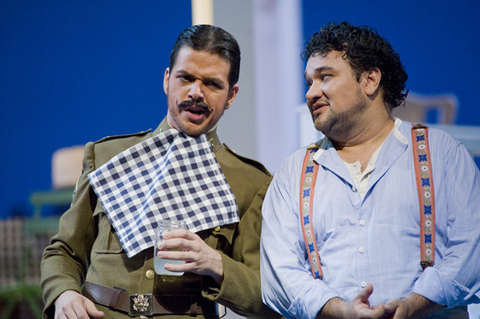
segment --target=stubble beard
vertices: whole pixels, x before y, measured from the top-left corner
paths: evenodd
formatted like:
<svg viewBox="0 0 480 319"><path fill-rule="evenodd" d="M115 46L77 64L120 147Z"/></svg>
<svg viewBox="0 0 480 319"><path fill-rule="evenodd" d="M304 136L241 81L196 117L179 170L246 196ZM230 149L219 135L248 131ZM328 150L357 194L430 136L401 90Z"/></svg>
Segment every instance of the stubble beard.
<svg viewBox="0 0 480 319"><path fill-rule="evenodd" d="M357 98L355 104L352 108L340 113L336 113L330 108L324 119L314 119L315 128L320 131L325 135L335 140L335 137L345 136L349 134L354 128L360 120L362 115L368 106L366 102L358 91Z"/></svg>

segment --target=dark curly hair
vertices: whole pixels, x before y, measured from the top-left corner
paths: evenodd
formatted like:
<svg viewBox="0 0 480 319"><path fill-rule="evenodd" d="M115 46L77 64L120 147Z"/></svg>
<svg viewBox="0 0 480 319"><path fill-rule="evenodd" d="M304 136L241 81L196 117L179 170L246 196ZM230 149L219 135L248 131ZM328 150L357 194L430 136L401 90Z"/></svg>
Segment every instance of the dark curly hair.
<svg viewBox="0 0 480 319"><path fill-rule="evenodd" d="M328 23L312 36L306 46L301 56L306 60L313 55L318 54L325 56L331 51L337 51L344 52L344 58L348 61L354 72L358 80L363 72L368 71L375 67L381 71L382 75L380 84L383 88L384 92L384 101L394 107L396 107L402 103L408 94L408 90L405 92L405 83L408 77L398 55L393 49L389 42L379 35L377 31L367 26L354 26L344 21L338 24Z"/></svg>

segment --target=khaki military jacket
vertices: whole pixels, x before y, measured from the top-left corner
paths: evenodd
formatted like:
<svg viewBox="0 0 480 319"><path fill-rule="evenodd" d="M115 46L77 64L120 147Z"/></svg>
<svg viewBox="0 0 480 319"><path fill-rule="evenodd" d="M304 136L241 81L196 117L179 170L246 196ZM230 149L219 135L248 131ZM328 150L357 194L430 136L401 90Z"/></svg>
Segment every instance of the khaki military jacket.
<svg viewBox="0 0 480 319"><path fill-rule="evenodd" d="M259 245L261 226L261 207L266 190L271 180L271 176L263 166L256 162L238 156L221 144L215 130L207 134L218 162L236 198L240 219L239 223L219 227L197 233L210 246L221 252L223 262L224 280L220 288L211 277L186 273L182 276L159 276L155 274L153 263L153 247L145 250L133 257L128 258L101 204L89 183L88 175L120 152L170 128L164 119L157 129L132 135L109 137L86 145L83 163L83 172L78 182L71 207L62 216L60 220L59 233L53 237L50 244L45 250L41 266L41 287L45 301L44 318L53 318L55 299L66 290L82 291L82 284L87 281L110 287L119 287L131 294L143 294L152 293L157 296L166 296L165 303L172 297L197 294L202 301L220 303L244 316L272 318L278 316L262 303L260 284L259 261ZM105 318L130 318L127 314L110 310L106 307L96 305L98 309L105 312ZM189 316L167 315L160 318L184 318Z"/></svg>

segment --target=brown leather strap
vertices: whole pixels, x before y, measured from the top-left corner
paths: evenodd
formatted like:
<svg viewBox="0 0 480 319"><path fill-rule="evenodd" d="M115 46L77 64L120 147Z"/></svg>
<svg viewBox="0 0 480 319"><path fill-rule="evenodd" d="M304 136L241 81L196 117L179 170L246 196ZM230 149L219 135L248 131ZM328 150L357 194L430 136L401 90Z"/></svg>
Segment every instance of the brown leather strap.
<svg viewBox="0 0 480 319"><path fill-rule="evenodd" d="M83 294L88 298L97 304L107 307L112 310L123 312L129 314L131 309L131 297L137 295L131 295L122 289L118 288L112 288L86 281L84 285ZM171 314L195 316L200 315L208 315L217 317L216 308L214 307L198 307L197 302L192 302L189 311L181 313L174 312L167 309L161 304L160 304L155 296L152 298L153 308L153 315Z"/></svg>
<svg viewBox="0 0 480 319"><path fill-rule="evenodd" d="M108 308L109 307L111 309L115 309L121 290L117 288L118 289L114 289L114 291L110 300Z"/></svg>
<svg viewBox="0 0 480 319"><path fill-rule="evenodd" d="M111 308L109 309L120 311L125 313L129 313L130 309L130 294L127 293L118 288L111 288L93 283L89 282L85 282L84 289L84 294L90 299L96 303Z"/></svg>

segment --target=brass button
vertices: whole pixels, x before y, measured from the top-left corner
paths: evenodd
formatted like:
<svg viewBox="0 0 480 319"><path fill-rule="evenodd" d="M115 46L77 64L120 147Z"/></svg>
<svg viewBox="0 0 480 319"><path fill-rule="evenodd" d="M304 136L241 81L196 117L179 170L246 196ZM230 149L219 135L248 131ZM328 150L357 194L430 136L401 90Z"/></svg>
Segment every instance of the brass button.
<svg viewBox="0 0 480 319"><path fill-rule="evenodd" d="M215 227L214 231L219 232L221 228L222 227L219 226Z"/></svg>
<svg viewBox="0 0 480 319"><path fill-rule="evenodd" d="M147 270L146 273L146 278L150 280L154 279L155 273L153 270Z"/></svg>

